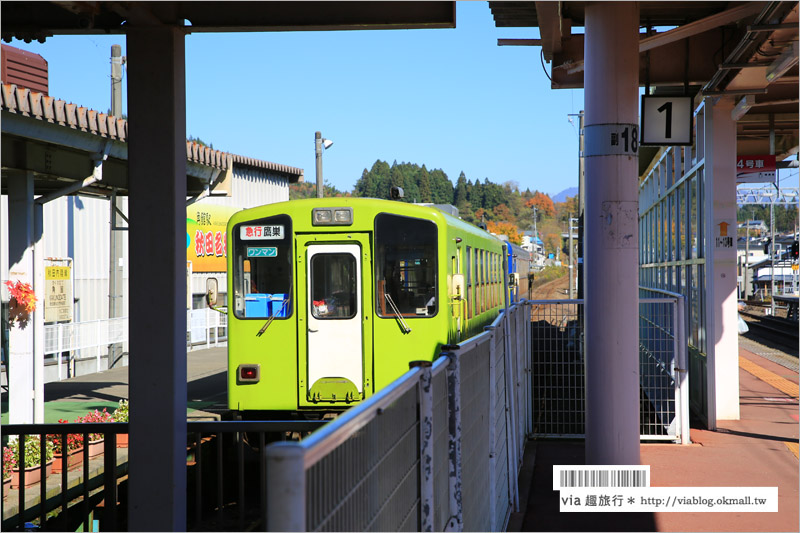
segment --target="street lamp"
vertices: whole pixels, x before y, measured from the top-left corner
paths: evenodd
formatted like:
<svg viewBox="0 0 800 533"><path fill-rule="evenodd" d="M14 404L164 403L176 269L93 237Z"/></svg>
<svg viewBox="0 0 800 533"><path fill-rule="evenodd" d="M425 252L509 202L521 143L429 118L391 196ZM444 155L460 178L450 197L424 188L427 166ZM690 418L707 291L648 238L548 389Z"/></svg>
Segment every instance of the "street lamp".
<svg viewBox="0 0 800 533"><path fill-rule="evenodd" d="M332 140L322 138L321 132L317 131L315 134L315 145L316 167L317 198L323 198L323 185L322 162L322 156L323 148L327 149L334 144Z"/></svg>

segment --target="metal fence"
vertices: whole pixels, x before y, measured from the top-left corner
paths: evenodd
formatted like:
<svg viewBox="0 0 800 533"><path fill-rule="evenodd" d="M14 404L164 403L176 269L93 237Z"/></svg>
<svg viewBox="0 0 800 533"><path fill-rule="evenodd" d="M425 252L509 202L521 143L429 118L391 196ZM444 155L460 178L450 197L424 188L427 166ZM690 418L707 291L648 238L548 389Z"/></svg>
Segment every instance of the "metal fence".
<svg viewBox="0 0 800 533"><path fill-rule="evenodd" d="M227 314L216 311L209 308L203 308L201 309L194 309L187 311L187 327L189 336L188 349L205 348L213 346L225 345L227 341Z"/></svg>
<svg viewBox="0 0 800 533"><path fill-rule="evenodd" d="M277 531L462 530L503 530L512 510L518 508L517 479L524 442L518 442L517 417L527 418L527 405L520 405L513 369L528 369L527 350L509 351L509 325L528 322L529 305L514 306L483 333L442 353L433 365L420 363L374 396L351 409L301 442L282 442L267 446L267 509L268 529Z"/></svg>
<svg viewBox="0 0 800 533"><path fill-rule="evenodd" d="M60 442L69 435L80 435L88 443L90 434L100 434L102 442L84 447L76 453L58 457L51 462L38 462L37 467L20 471L19 487L10 488L2 484L2 530L83 531L127 531L127 482L129 474L127 444L122 444L129 431L129 423L68 423L70 424L3 425L4 446L12 438L19 438L20 456L25 456L25 446L47 447L46 434ZM241 531L266 528L266 443L305 435L324 425L325 421L216 421L212 422L187 422L187 530L192 531ZM33 445L26 435L38 437ZM57 474L53 467L61 467Z"/></svg>
<svg viewBox="0 0 800 533"><path fill-rule="evenodd" d="M108 354L108 345L128 343L128 317L80 322L48 324L44 325L44 354L47 360L57 362L57 380L73 377L64 363L76 359L87 361L96 360L95 368L90 372L99 372L103 370L102 361ZM227 315L204 307L204 309L187 310L187 350L227 345ZM76 376L87 371L77 371Z"/></svg>
<svg viewBox="0 0 800 533"><path fill-rule="evenodd" d="M583 438L585 434L585 395L584 336L582 300L540 300L531 302L531 346L533 351L531 385L533 423L532 434L539 437L562 438ZM640 387L641 406L640 434L641 440L665 440L689 443L688 365L684 300L681 295L650 289L641 289L639 331Z"/></svg>
<svg viewBox="0 0 800 533"><path fill-rule="evenodd" d="M63 379L62 366L64 353L70 358L76 354L80 357L97 359L95 372L101 371L101 358L107 354L109 345L128 342L128 317L79 322L48 324L44 326L44 354L47 359L48 355L58 362L58 380Z"/></svg>

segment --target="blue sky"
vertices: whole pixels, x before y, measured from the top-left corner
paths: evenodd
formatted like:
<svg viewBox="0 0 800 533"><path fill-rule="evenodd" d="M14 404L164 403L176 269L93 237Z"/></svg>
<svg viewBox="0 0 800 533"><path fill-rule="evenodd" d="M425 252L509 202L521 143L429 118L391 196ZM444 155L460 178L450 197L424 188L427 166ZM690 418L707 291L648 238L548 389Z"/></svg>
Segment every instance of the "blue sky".
<svg viewBox="0 0 800 533"><path fill-rule="evenodd" d="M454 183L462 170L471 181L516 182L521 187L553 194L577 185L578 126L568 123L568 113L578 113L583 104L583 90L551 90L540 63L540 47L497 47L497 38L538 38L538 29L496 29L487 2L457 2L457 29L205 34L191 34L186 37L187 135L198 137L224 151L303 168L306 181L315 182L314 133L320 131L335 144L323 154L323 177L341 190L351 190L363 171L378 160L425 164L428 169L441 168ZM104 112L110 108L110 45L119 43L125 56L125 35L107 36L55 36L43 43L15 41L9 44L42 55L49 63L50 95Z"/></svg>

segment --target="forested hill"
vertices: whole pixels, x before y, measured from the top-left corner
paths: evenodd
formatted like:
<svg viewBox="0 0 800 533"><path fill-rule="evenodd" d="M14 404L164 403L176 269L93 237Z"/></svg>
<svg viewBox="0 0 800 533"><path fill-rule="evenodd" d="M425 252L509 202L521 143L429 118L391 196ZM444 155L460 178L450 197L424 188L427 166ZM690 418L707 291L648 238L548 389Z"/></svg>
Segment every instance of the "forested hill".
<svg viewBox="0 0 800 533"><path fill-rule="evenodd" d="M378 159L370 169L364 169L352 192L341 192L325 186L325 196L351 196L389 199L391 187L398 186L404 190L403 202L420 203L451 204L458 207L460 218L471 223L486 222L488 231L507 235L512 242L521 243L521 232L533 227L535 207L537 215L537 230L548 249L554 249L561 244L560 234L566 226L569 215L577 213L576 197L555 205L548 195L538 191L520 191L517 183L509 181L501 185L491 182L487 179L471 181L462 171L454 184L441 169L430 170L424 165L394 162L390 165ZM290 198L314 197L315 193L313 184L291 184Z"/></svg>

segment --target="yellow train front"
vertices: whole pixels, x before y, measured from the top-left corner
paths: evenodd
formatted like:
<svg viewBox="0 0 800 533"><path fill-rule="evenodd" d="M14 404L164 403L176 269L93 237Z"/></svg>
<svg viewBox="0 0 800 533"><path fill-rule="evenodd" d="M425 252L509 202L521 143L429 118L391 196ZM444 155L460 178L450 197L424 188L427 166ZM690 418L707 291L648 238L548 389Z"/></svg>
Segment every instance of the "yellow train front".
<svg viewBox="0 0 800 533"><path fill-rule="evenodd" d="M275 416L267 411L320 413L344 409L378 391L408 370L410 360L433 360L443 345L460 341L478 333L495 319L507 300L505 246L498 238L434 208L376 199L330 198L284 202L240 211L228 223L228 407L248 419Z"/></svg>

